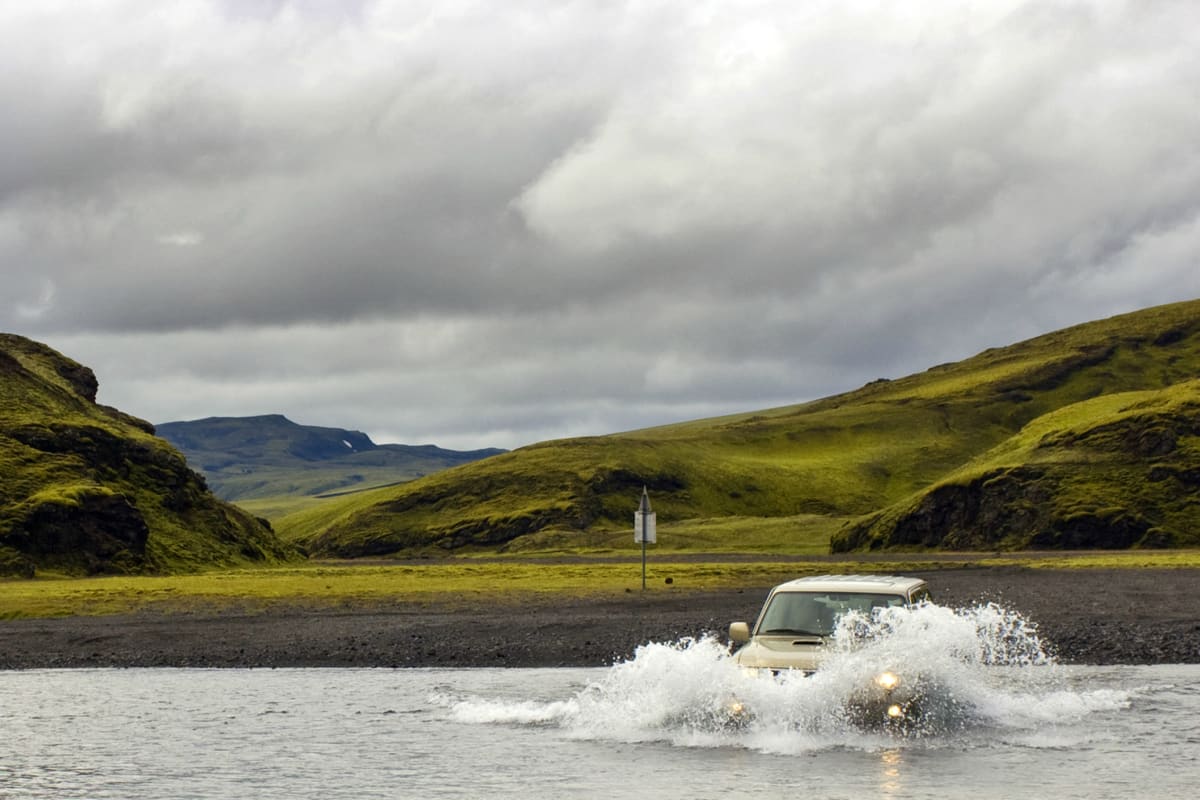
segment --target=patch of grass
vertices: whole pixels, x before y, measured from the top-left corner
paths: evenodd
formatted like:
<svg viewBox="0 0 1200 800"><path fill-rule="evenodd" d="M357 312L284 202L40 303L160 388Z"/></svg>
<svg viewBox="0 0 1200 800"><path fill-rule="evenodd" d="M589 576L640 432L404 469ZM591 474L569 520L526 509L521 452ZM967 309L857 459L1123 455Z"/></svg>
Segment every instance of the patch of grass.
<svg viewBox="0 0 1200 800"><path fill-rule="evenodd" d="M249 609L281 603L333 606L394 601L460 601L487 597L516 602L521 598L613 594L640 587L640 564L581 564L551 565L522 563L478 564L466 562L423 566L344 566L312 565L293 569L245 570L167 577L140 576L26 581L6 583L0 597L0 617L44 616L121 613L149 607L178 612L233 606ZM651 573L662 586L665 577L672 577L679 587L704 588L730 585L738 580L795 572L780 565L733 565L725 566L656 564Z"/></svg>
<svg viewBox="0 0 1200 800"><path fill-rule="evenodd" d="M124 576L81 578L53 578L0 582L0 618L114 614L150 609L174 614L229 609L251 611L281 604L320 607L339 607L394 603L523 602L621 594L640 590L641 564L633 560L623 563L578 562L555 564L504 561L484 563L457 561L425 565L310 564L300 566L221 571L175 576ZM696 591L735 588L762 588L805 575L833 573L915 573L954 567L1006 566L1066 569L1111 568L1200 568L1200 551L1076 554L978 554L951 562L912 554L885 561L839 561L671 562L660 555L648 565L648 592L662 596Z"/></svg>
<svg viewBox="0 0 1200 800"><path fill-rule="evenodd" d="M320 495L300 494L280 494L261 497L239 499L232 501L234 505L254 515L273 520L279 520L323 507L333 501L334 505L341 500L379 489L393 489L397 482L393 480L381 480L377 482L366 480L363 485L352 489L341 489Z"/></svg>
<svg viewBox="0 0 1200 800"><path fill-rule="evenodd" d="M768 553L782 555L816 555L827 553L830 535L845 520L818 515L800 515L793 517L726 517L680 521L658 527L657 543L649 546L651 554L694 553ZM518 537L500 549L500 553L522 556L545 555L584 555L605 553L631 555L640 554L641 546L633 542L632 524L625 530L597 530L582 532L570 530L550 529Z"/></svg>

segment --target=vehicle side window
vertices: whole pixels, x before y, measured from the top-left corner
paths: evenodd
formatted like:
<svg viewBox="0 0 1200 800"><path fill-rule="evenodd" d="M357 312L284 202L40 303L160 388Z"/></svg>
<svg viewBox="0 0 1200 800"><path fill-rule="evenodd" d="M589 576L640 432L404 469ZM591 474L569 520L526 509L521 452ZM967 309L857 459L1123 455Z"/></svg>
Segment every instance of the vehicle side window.
<svg viewBox="0 0 1200 800"><path fill-rule="evenodd" d="M912 593L910 600L910 605L916 605L921 603L932 602L932 597L927 587L922 587Z"/></svg>

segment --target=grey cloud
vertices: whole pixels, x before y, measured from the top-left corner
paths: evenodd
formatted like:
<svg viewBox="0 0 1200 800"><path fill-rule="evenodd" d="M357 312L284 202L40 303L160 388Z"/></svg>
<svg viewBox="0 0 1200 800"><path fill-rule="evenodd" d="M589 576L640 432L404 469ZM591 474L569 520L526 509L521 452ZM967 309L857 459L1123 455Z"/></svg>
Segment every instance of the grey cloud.
<svg viewBox="0 0 1200 800"><path fill-rule="evenodd" d="M602 432L808 399L923 368L1075 322L1200 294L1200 226L1199 13L1187 2L928 2L915 9L781 3L746 9L678 3L463 6L369 1L334 7L304 2L150 4L115 2L112 6L0 12L0 102L15 121L0 140L0 327L49 339L97 367L107 401L160 421L195 414L282 411L304 419L468 446L517 444L562 433Z"/></svg>

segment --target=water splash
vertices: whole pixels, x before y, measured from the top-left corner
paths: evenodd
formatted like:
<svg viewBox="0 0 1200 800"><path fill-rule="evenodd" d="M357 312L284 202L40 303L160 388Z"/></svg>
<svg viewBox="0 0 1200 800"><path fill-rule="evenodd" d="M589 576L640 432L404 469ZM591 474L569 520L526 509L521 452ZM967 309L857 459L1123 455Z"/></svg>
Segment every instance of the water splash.
<svg viewBox="0 0 1200 800"><path fill-rule="evenodd" d="M1047 665L1054 662L1041 642L1036 625L1018 613L993 602L967 609L955 609L929 604L908 608L899 607L879 609L873 617L854 611L843 617L831 643L837 652L897 652L921 659L947 659L971 664L1021 666Z"/></svg>
<svg viewBox="0 0 1200 800"><path fill-rule="evenodd" d="M1124 691L1083 691L1068 685L1038 636L1036 626L1017 613L993 603L959 610L928 604L912 608L881 609L875 616L846 615L828 645L828 656L818 672L808 677L794 673L748 675L736 665L727 647L712 637L642 645L630 660L614 665L598 681L569 698L549 702L440 697L438 703L457 721L476 724L552 725L570 736L631 742L660 741L691 747L736 746L771 752L802 752L840 746L877 748L903 742L963 741L1000 735L1022 738L1031 746L1058 740L1054 726L1077 724L1094 714L1127 708L1131 696ZM883 731L863 726L854 713L854 698L884 669L923 682L923 714L919 724ZM744 715L731 714L731 702L750 710Z"/></svg>

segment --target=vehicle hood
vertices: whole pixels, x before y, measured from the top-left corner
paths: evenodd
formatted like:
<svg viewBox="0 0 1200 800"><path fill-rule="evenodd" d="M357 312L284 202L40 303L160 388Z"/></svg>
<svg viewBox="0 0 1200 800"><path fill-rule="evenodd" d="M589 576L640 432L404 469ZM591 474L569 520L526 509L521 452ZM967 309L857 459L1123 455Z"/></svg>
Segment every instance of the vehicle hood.
<svg viewBox="0 0 1200 800"><path fill-rule="evenodd" d="M818 668L826 656L827 650L819 640L811 639L797 640L792 637L756 637L734 654L734 660L739 666L749 668L814 670Z"/></svg>

